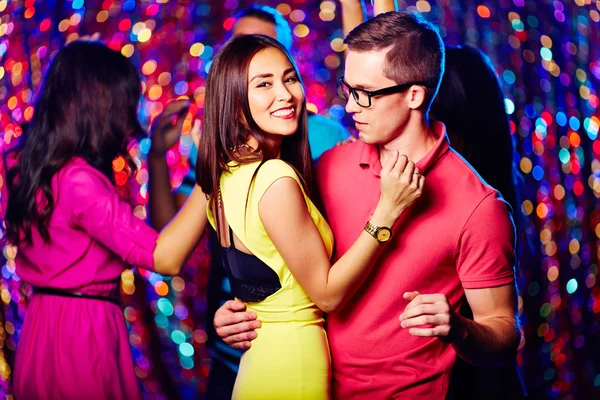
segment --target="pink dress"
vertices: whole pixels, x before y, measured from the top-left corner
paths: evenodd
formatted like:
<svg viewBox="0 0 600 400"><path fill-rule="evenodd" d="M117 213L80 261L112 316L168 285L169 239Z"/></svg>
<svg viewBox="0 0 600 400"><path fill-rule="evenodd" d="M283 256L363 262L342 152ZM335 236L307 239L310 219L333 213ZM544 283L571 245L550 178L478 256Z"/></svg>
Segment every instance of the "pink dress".
<svg viewBox="0 0 600 400"><path fill-rule="evenodd" d="M80 158L75 158L52 179L55 208L49 224L50 242L45 245L37 231L33 231L33 244L20 244L16 262L17 274L26 282L35 287L57 288L79 293L117 298L120 290L120 274L131 265L152 269L157 233L134 215L130 204L120 199L112 183L103 175ZM141 399L135 374L124 316L119 306L106 300L66 297L49 294L34 293L27 312L17 349L13 385L16 399Z"/></svg>

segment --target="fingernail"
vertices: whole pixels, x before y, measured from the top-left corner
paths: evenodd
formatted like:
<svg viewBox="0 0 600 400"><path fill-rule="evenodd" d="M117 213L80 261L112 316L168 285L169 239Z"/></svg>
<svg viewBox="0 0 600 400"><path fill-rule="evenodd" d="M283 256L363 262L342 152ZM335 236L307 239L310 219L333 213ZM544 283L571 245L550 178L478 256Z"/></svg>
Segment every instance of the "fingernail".
<svg viewBox="0 0 600 400"><path fill-rule="evenodd" d="M255 339L257 336L258 335L254 332L251 332L249 335L249 336L251 339Z"/></svg>
<svg viewBox="0 0 600 400"><path fill-rule="evenodd" d="M261 323L262 322L258 321L254 323L254 328L259 328L261 327Z"/></svg>
<svg viewBox="0 0 600 400"><path fill-rule="evenodd" d="M406 327L406 325L404 321L401 322L401 327L404 328Z"/></svg>

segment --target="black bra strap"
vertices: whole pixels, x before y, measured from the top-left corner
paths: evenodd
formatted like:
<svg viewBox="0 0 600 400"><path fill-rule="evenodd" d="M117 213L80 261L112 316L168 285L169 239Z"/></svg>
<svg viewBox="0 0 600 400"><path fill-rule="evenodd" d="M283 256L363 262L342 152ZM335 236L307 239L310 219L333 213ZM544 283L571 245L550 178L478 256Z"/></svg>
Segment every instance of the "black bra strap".
<svg viewBox="0 0 600 400"><path fill-rule="evenodd" d="M230 244L229 248L235 248L233 232L231 226L229 226L229 228Z"/></svg>

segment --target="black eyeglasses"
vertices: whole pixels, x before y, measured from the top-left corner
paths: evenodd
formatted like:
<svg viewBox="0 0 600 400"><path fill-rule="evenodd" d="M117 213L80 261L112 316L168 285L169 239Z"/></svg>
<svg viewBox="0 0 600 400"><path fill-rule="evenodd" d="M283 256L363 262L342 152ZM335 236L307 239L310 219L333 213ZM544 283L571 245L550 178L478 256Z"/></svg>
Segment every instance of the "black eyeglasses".
<svg viewBox="0 0 600 400"><path fill-rule="evenodd" d="M416 82L411 82L393 86L373 91L352 88L345 82L344 77L341 77L339 81L339 91L341 96L348 100L351 94L358 105L364 108L367 108L371 106L371 98L373 97L403 92L414 85L424 86L428 87L428 83L422 81Z"/></svg>

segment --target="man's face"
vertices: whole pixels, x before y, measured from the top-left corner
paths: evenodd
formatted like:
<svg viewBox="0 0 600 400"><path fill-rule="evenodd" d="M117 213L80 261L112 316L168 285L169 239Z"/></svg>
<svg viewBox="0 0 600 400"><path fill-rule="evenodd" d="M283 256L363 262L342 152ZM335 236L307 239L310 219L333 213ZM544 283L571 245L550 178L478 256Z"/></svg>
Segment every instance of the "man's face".
<svg viewBox="0 0 600 400"><path fill-rule="evenodd" d="M407 123L409 111L406 92L372 97L370 107L366 108L359 106L351 95L348 100L345 108L348 113L352 113L360 139L369 144L386 144L400 135ZM398 83L384 76L383 72L387 50L383 50L364 52L348 51L345 67L345 81L351 88L373 91L397 85Z"/></svg>
<svg viewBox="0 0 600 400"><path fill-rule="evenodd" d="M272 38L277 40L277 33L275 25L266 21L253 17L247 16L249 17L243 17L237 20L234 25L232 32L233 36L253 34L261 34Z"/></svg>

